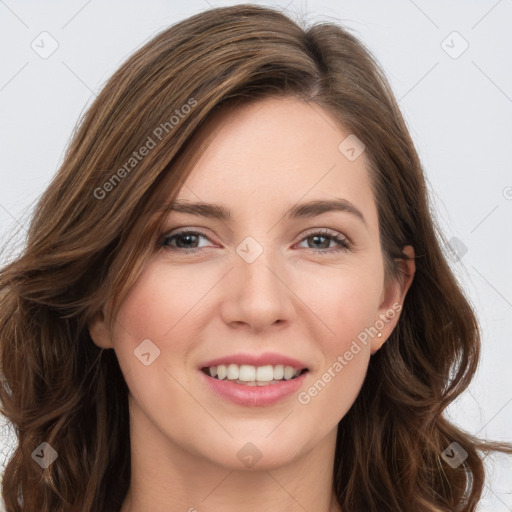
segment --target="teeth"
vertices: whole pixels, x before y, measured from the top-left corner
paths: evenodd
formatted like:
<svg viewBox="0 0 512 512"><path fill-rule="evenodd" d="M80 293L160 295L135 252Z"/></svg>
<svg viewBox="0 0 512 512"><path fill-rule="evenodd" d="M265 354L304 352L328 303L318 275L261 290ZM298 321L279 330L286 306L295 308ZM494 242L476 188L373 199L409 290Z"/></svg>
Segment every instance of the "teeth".
<svg viewBox="0 0 512 512"><path fill-rule="evenodd" d="M274 380L274 375L273 366L269 365L265 366L259 367L256 368L256 380L260 382L268 382L272 380Z"/></svg>
<svg viewBox="0 0 512 512"><path fill-rule="evenodd" d="M239 377L239 369L238 365L234 364L230 364L227 368L227 379L230 380L237 380Z"/></svg>
<svg viewBox="0 0 512 512"><path fill-rule="evenodd" d="M216 377L220 380L226 379L253 386L256 385L260 386L282 380L289 380L297 376L301 373L301 369L296 369L290 366L278 365L271 365L259 366L230 364L228 365L221 365L208 367L209 376Z"/></svg>
<svg viewBox="0 0 512 512"><path fill-rule="evenodd" d="M217 378L221 380L225 379L227 376L227 369L225 365L219 365L217 368Z"/></svg>
<svg viewBox="0 0 512 512"><path fill-rule="evenodd" d="M284 369L284 377L286 380L290 380L292 378L296 375L296 372L293 367L287 366Z"/></svg>
<svg viewBox="0 0 512 512"><path fill-rule="evenodd" d="M273 375L275 380L281 380L284 376L284 366L282 365L276 365L275 367L274 365Z"/></svg>
<svg viewBox="0 0 512 512"><path fill-rule="evenodd" d="M239 380L246 382L256 380L256 367L248 365L241 365L239 368L239 377L238 375ZM232 366L237 366L238 368L238 365L234 365Z"/></svg>

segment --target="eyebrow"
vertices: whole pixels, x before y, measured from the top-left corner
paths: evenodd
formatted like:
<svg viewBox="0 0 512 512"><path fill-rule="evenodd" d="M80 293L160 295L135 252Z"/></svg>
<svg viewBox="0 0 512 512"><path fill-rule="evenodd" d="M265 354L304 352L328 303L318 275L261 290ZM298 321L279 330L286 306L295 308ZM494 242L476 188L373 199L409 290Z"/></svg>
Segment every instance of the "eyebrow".
<svg viewBox="0 0 512 512"><path fill-rule="evenodd" d="M346 212L352 214L362 222L366 227L366 221L361 211L349 201L345 199L337 199L335 200L314 200L304 203L297 204L292 207L283 213L283 217L288 219L305 218L310 218L334 211ZM202 202L192 202L176 201L168 207L168 211L172 211L191 214L209 218L213 218L228 222L232 219L231 212L224 205Z"/></svg>

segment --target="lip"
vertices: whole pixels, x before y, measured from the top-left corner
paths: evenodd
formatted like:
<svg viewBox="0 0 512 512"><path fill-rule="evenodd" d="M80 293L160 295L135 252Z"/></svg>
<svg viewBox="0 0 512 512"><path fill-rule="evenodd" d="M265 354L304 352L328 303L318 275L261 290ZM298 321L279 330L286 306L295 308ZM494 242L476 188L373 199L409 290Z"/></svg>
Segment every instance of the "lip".
<svg viewBox="0 0 512 512"><path fill-rule="evenodd" d="M287 356L272 352L264 352L266 353L256 354L241 353L224 356L202 363L199 368L211 367L212 366L235 364L242 365L242 364L255 366L278 365L290 366L296 369L301 370L308 367L306 364L298 360Z"/></svg>
<svg viewBox="0 0 512 512"><path fill-rule="evenodd" d="M309 372L305 372L294 379L285 380L275 384L271 384L263 386L249 386L226 380L219 380L206 374L202 371L198 371L199 374L209 388L220 397L238 405L249 407L262 407L274 404L297 392L304 382L306 377Z"/></svg>

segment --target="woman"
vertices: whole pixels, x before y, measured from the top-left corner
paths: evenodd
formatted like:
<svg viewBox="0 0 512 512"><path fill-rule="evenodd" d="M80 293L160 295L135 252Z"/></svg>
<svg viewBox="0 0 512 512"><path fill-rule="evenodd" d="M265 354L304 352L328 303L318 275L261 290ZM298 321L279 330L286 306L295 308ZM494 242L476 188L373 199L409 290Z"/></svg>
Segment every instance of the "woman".
<svg viewBox="0 0 512 512"><path fill-rule="evenodd" d="M512 451L509 446L480 440L449 423L443 410L468 387L480 355L477 320L444 258L430 214L422 167L388 83L367 50L352 36L333 23L303 28L276 10L249 5L211 9L168 28L140 49L112 76L81 122L59 171L37 206L23 254L4 268L0 276L0 344L3 381L0 391L4 413L18 429L19 445L5 471L2 493L8 511L150 511L310 510L321 511L475 511L485 482L481 453L490 450Z"/></svg>

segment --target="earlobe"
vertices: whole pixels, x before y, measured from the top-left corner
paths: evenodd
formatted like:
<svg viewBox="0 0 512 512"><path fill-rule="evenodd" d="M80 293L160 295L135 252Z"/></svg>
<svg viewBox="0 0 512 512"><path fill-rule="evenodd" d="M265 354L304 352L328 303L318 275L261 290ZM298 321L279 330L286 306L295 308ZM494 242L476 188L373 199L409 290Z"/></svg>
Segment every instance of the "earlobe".
<svg viewBox="0 0 512 512"><path fill-rule="evenodd" d="M387 339L387 335L386 338L380 330L372 340L371 343L370 353L373 355L374 354L380 349Z"/></svg>
<svg viewBox="0 0 512 512"><path fill-rule="evenodd" d="M106 324L105 322L103 313L100 310L93 318L89 323L88 326L89 333L93 342L100 348L108 349L109 348L113 348Z"/></svg>
<svg viewBox="0 0 512 512"><path fill-rule="evenodd" d="M399 274L396 279L390 280L385 287L381 304L379 308L378 315L375 326L378 331L377 335L373 337L371 344L371 354L376 353L386 341L397 324L406 295L412 283L415 271L415 252L413 246L405 246L402 251L406 255L408 259L398 261L399 269Z"/></svg>

